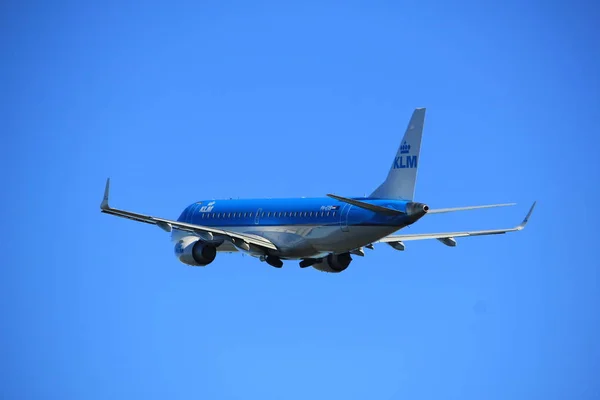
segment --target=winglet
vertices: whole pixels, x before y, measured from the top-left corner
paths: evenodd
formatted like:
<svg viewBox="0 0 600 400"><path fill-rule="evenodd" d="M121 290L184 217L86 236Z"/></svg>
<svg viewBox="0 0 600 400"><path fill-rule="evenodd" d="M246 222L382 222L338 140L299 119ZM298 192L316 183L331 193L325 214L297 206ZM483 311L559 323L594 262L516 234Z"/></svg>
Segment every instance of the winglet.
<svg viewBox="0 0 600 400"><path fill-rule="evenodd" d="M517 229L520 230L524 229L524 228L528 222L529 218L530 218L533 211L535 207L537 201L534 201L534 202L529 211L520 225L517 226Z"/></svg>
<svg viewBox="0 0 600 400"><path fill-rule="evenodd" d="M104 194L103 200L100 207L102 210L106 210L110 209L109 203L108 202L109 196L110 182L110 178L107 178Z"/></svg>

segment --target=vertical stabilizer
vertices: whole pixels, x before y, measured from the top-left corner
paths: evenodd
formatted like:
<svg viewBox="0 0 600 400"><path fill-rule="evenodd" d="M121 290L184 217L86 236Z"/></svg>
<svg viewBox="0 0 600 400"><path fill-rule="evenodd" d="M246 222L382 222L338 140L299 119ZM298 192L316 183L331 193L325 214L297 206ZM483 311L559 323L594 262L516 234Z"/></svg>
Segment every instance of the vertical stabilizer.
<svg viewBox="0 0 600 400"><path fill-rule="evenodd" d="M421 142L426 109L424 108L417 108L413 113L386 179L369 197L374 198L385 198L394 199L413 200L415 187Z"/></svg>

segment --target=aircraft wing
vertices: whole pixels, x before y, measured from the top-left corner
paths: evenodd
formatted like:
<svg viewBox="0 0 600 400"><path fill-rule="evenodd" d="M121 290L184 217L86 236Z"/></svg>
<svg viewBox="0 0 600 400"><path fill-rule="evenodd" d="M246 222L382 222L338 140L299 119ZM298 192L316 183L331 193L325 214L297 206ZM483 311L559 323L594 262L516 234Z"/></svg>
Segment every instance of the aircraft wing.
<svg viewBox="0 0 600 400"><path fill-rule="evenodd" d="M470 231L435 233L414 234L400 235L390 235L378 241L382 243L387 243L391 246L399 250L404 250L404 245L401 243L405 241L415 240L436 239L451 247L456 246L456 241L453 239L457 237L478 236L500 234L504 234L510 232L523 230L526 225L531 215L536 204L536 202L534 202L526 216L520 224L513 228L488 230Z"/></svg>
<svg viewBox="0 0 600 400"><path fill-rule="evenodd" d="M108 200L109 196L110 178L107 181L103 200L101 204L101 212L137 221L156 225L165 231L170 232L174 229L176 229L200 235L202 237L212 237L216 236L221 237L242 248L248 247L248 243L254 245L268 249L277 250L277 248L272 242L265 238L255 235L243 234L221 229L165 219L113 208L109 206Z"/></svg>

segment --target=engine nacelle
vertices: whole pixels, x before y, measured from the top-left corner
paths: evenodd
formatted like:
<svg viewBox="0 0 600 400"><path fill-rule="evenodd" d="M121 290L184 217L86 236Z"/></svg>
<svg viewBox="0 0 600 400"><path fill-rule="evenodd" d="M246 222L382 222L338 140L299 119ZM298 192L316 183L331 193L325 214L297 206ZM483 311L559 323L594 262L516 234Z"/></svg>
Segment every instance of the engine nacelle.
<svg viewBox="0 0 600 400"><path fill-rule="evenodd" d="M189 237L184 237L177 242L174 249L176 257L183 263L192 266L205 266L214 261L217 251L215 245L201 241L196 237L191 236Z"/></svg>
<svg viewBox="0 0 600 400"><path fill-rule="evenodd" d="M344 253L340 254L330 254L326 257L320 262L311 266L320 271L334 273L338 273L344 271L350 264L352 260L350 253Z"/></svg>

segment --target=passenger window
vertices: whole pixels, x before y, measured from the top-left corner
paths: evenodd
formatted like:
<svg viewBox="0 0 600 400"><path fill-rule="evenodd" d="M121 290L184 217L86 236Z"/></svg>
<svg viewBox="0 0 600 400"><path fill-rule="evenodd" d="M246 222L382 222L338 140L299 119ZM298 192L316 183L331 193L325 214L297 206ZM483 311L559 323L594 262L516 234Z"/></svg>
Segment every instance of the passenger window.
<svg viewBox="0 0 600 400"><path fill-rule="evenodd" d="M243 214L244 218L248 217L247 216L247 213L246 212Z"/></svg>
<svg viewBox="0 0 600 400"><path fill-rule="evenodd" d="M265 216L265 212L262 212L261 215L261 217L264 217Z"/></svg>
<svg viewBox="0 0 600 400"><path fill-rule="evenodd" d="M226 217L231 218L231 213L228 213L228 216Z"/></svg>
<svg viewBox="0 0 600 400"><path fill-rule="evenodd" d="M282 215L282 214L280 211L278 214L278 217L281 217Z"/></svg>
<svg viewBox="0 0 600 400"><path fill-rule="evenodd" d="M251 211L249 214L250 219L252 217L253 215L253 214Z"/></svg>
<svg viewBox="0 0 600 400"><path fill-rule="evenodd" d="M312 211L310 212L309 213L309 217L312 217L312 213L313 215Z"/></svg>
<svg viewBox="0 0 600 400"><path fill-rule="evenodd" d="M335 218L336 212L337 211L333 211L332 216L334 216Z"/></svg>
<svg viewBox="0 0 600 400"><path fill-rule="evenodd" d="M330 212L328 211L326 215L327 215L328 218L330 216Z"/></svg>
<svg viewBox="0 0 600 400"><path fill-rule="evenodd" d="M287 212L284 212L283 216L286 217L287 217Z"/></svg>
<svg viewBox="0 0 600 400"><path fill-rule="evenodd" d="M267 214L267 217L270 217L271 213L269 211Z"/></svg>

